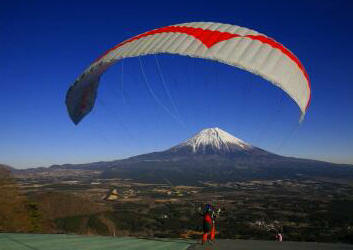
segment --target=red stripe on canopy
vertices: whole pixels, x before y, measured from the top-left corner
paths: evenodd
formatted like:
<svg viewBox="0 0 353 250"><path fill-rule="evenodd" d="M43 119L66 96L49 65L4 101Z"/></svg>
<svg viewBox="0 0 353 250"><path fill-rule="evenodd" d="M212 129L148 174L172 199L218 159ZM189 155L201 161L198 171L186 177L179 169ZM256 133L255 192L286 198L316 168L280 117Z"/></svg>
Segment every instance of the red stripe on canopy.
<svg viewBox="0 0 353 250"><path fill-rule="evenodd" d="M115 46L107 51L102 55L94 61L99 60L110 52L130 42L132 42L141 38L157 34L170 32L177 33L181 33L186 34L192 36L200 41L208 48L210 48L216 44L223 41L228 40L232 38L239 37L243 37L259 41L272 47L278 49L283 53L289 57L299 68L301 70L307 81L310 92L310 95L305 109L307 109L310 103L311 97L311 86L309 77L303 65L295 55L285 47L281 44L270 38L263 35L247 35L243 36L239 34L234 34L227 32L222 32L215 30L210 30L199 28L190 27L184 26L168 26L146 32L131 38L120 43Z"/></svg>

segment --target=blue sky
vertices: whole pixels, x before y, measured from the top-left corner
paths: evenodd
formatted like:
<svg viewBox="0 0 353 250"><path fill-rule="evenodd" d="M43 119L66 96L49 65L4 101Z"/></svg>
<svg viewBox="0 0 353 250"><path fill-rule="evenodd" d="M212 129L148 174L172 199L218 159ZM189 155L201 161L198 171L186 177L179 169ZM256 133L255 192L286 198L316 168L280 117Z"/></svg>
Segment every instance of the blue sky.
<svg viewBox="0 0 353 250"><path fill-rule="evenodd" d="M217 126L250 143L267 150L281 154L344 163L353 163L353 17L353 1L178 1L174 3L169 1L8 1L1 2L0 11L0 162L19 168L23 168L65 163L75 163L117 159L151 151L162 150L180 142L204 128ZM132 58L114 66L103 76L96 105L92 113L76 126L69 120L64 103L66 91L74 80L98 55L126 38L159 27L189 21L210 21L228 23L247 27L269 35L285 45L298 56L308 71L312 84L312 102L303 124L298 126L299 110L285 94L262 79L244 71L214 62L171 55L148 56L141 58L149 83L161 102L177 116L173 117L152 97L144 81L138 59ZM165 78L165 89L159 74Z"/></svg>

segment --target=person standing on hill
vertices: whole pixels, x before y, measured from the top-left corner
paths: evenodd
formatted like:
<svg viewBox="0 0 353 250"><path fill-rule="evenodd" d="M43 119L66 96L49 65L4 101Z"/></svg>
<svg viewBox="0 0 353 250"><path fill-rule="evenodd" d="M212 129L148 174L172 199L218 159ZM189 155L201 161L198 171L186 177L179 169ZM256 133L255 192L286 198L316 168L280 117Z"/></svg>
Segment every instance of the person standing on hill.
<svg viewBox="0 0 353 250"><path fill-rule="evenodd" d="M280 242L284 241L283 240L283 238L282 233L278 232L277 232L276 236L276 240Z"/></svg>
<svg viewBox="0 0 353 250"><path fill-rule="evenodd" d="M209 238L211 242L214 242L215 240L215 225L216 213L214 209L210 204L206 204L201 214L203 217L203 229L202 244L205 244ZM218 209L218 214L220 211L220 209Z"/></svg>

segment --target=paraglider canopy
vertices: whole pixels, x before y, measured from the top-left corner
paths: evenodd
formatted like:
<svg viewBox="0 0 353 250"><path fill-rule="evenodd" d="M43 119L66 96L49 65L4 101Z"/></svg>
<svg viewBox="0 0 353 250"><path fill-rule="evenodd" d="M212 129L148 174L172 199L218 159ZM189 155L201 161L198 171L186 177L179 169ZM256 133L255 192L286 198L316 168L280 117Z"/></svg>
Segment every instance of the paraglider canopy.
<svg viewBox="0 0 353 250"><path fill-rule="evenodd" d="M101 75L111 66L121 59L151 54L168 53L213 60L246 70L262 77L274 85L280 88L292 98L302 112L301 119L302 120L309 105L311 96L310 80L304 67L297 57L287 48L273 39L253 30L234 25L209 22L193 22L164 27L152 30L133 37L122 42L107 51L93 62L77 79L67 92L66 103L69 115L73 122L77 124L93 109Z"/></svg>

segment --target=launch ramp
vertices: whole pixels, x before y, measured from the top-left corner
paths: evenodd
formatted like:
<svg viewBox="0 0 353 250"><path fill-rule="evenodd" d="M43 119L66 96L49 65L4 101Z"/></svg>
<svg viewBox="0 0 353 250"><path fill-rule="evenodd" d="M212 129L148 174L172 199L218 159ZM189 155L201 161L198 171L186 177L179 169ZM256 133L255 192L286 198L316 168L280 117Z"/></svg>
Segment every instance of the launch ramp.
<svg viewBox="0 0 353 250"><path fill-rule="evenodd" d="M91 250L124 249L131 250L156 250L160 249L167 250L182 250L186 249L191 245L191 241L176 239L147 239L128 237L120 237L116 238L112 237L96 236L83 236L59 234L20 234L0 233L0 250L63 250L61 249L69 250L76 250L80 249Z"/></svg>

